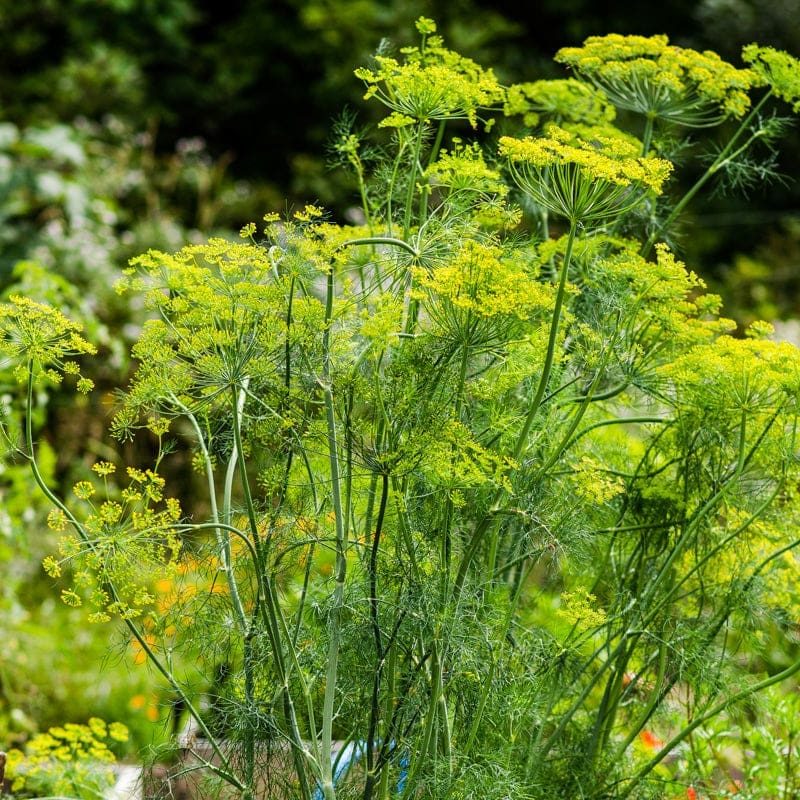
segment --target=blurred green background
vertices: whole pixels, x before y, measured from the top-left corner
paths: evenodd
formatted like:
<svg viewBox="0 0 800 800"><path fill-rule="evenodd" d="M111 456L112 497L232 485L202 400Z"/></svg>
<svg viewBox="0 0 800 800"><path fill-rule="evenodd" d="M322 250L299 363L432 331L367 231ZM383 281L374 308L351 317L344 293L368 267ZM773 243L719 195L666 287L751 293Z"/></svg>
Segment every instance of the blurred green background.
<svg viewBox="0 0 800 800"><path fill-rule="evenodd" d="M416 39L413 23L421 14L436 19L448 46L492 68L507 83L564 75L551 58L559 47L578 44L592 34L668 34L673 44L716 51L737 65L741 45L754 41L800 55L800 0L665 0L656 4L554 0L523 4L509 0L229 0L224 3L169 0L0 0L0 291L21 292L55 303L86 325L89 338L102 347L92 369L99 390L77 407L73 394L39 398L39 423L52 481L66 487L84 475L92 459L108 457L104 433L110 394L127 369L126 348L137 334L142 311L117 299L112 283L130 257L150 247L175 248L217 232L228 236L247 222L315 200L344 220L355 194L347 176L328 165L326 153L332 122L345 107L357 112L359 123L370 124L370 110L360 103L364 85L351 74L387 39L395 49ZM33 730L95 714L131 725L135 749L169 733L170 697L136 663L136 654L65 607L38 564L54 544L41 520L48 510L32 499L24 465L8 458L0 466L0 745L22 742ZM752 187L746 197L717 194L690 210L678 246L679 255L725 298L727 313L743 325L758 317L792 324L800 309L800 170L800 134L791 131L777 168L789 178L785 182ZM0 371L0 406L11 423L16 389L11 375Z"/></svg>

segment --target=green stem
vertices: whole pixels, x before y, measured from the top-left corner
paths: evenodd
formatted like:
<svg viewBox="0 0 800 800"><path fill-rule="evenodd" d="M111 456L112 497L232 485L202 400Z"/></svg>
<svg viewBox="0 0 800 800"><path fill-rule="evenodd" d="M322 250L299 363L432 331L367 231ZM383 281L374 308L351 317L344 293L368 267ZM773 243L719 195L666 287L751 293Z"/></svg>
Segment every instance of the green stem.
<svg viewBox="0 0 800 800"><path fill-rule="evenodd" d="M254 615L261 614L264 620L278 670L287 722L291 733L292 754L303 798L310 798L310 792L306 772L306 761L313 765L315 759L311 758L304 746L301 738L294 705L288 683L288 673L284 659L284 640L291 651L291 640L280 610L280 606L268 569L270 539L262 543L248 476L241 431L241 419L240 398L247 393L247 378L240 388L232 387L234 448L247 517L254 549L258 556L258 568L256 574L259 589L258 596L264 600L256 604ZM254 742L250 741L251 732L247 732L245 741L246 755L254 759Z"/></svg>
<svg viewBox="0 0 800 800"><path fill-rule="evenodd" d="M532 425L538 412L547 387L552 369L562 310L566 292L567 279L573 248L578 226L576 221L571 221L564 255L550 328L546 352L538 385L527 414L513 454L514 460L519 460L525 448Z"/></svg>
<svg viewBox="0 0 800 800"><path fill-rule="evenodd" d="M643 258L647 258L655 242L662 234L682 212L705 184L713 177L723 164L745 150L759 134L752 135L743 146L739 147L734 154L733 149L736 143L772 95L774 90L770 88L747 116L714 161L697 181L686 193L676 205L663 223L658 226L651 234L640 251Z"/></svg>
<svg viewBox="0 0 800 800"><path fill-rule="evenodd" d="M368 729L365 746L367 770L363 800L371 800L374 787L377 781L374 765L376 738L381 709L380 696L380 683L386 655L382 640L379 615L377 577L378 560L381 536L385 519L389 490L389 474L385 472L382 475L381 497L375 526L368 568L370 616L375 647L375 664L373 672L371 705Z"/></svg>
<svg viewBox="0 0 800 800"><path fill-rule="evenodd" d="M358 239L347 240L337 247L337 251L353 246L368 245L379 245L383 244L398 247L407 251L416 258L420 253L410 244L402 239L389 236L372 236Z"/></svg>
<svg viewBox="0 0 800 800"><path fill-rule="evenodd" d="M345 535L346 524L343 515L337 434L332 380L331 329L333 320L334 270L331 264L327 282L325 317L322 348L323 354L323 372L321 382L324 395L325 415L327 430L328 454L336 540L336 552L334 574L335 585L330 616L330 641L327 655L321 738L321 787L325 800L335 800L336 792L333 782L332 737L335 698L338 678L338 667L341 632L341 616L344 603L344 592L347 568L347 545Z"/></svg>
<svg viewBox="0 0 800 800"><path fill-rule="evenodd" d="M655 117L648 114L645 120L645 127L642 139L642 149L641 154L642 158L646 158L651 145L654 128Z"/></svg>
<svg viewBox="0 0 800 800"><path fill-rule="evenodd" d="M416 185L416 180L420 165L420 157L422 145L423 133L425 125L423 121L419 121L417 127L416 135L414 138L414 148L410 167L408 171L408 184L406 198L403 228L403 239L407 240L409 236L411 227L411 218L413 210L413 198Z"/></svg>

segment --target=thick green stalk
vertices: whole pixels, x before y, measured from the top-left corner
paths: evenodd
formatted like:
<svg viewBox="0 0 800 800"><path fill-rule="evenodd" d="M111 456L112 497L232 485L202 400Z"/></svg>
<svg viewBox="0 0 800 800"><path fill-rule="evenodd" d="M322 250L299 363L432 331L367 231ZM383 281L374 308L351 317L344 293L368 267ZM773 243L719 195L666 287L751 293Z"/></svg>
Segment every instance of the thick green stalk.
<svg viewBox="0 0 800 800"><path fill-rule="evenodd" d="M327 282L325 317L325 325L323 333L323 374L320 382L324 393L325 416L327 428L328 457L335 530L335 557L334 576L335 584L330 619L330 642L327 654L321 737L321 787L325 800L335 800L336 792L333 782L332 737L335 698L338 679L338 667L341 630L341 617L344 601L344 592L347 569L347 543L345 537L346 524L343 515L337 434L332 380L331 331L333 319L333 303L335 284L333 264L331 264Z"/></svg>
<svg viewBox="0 0 800 800"><path fill-rule="evenodd" d="M413 155L411 161L411 166L407 174L408 186L406 196L403 229L403 239L407 240L409 236L411 227L411 218L413 210L413 198L416 187L417 176L420 166L420 158L422 146L423 135L425 124L423 121L419 121L414 139Z"/></svg>
<svg viewBox="0 0 800 800"><path fill-rule="evenodd" d="M235 462L232 457L226 477L225 499L223 505L224 520L220 518L216 494L216 485L211 458L200 426L194 414L174 396L170 399L182 412L189 421L195 432L196 441L202 455L207 483L212 522L218 525L230 526L231 520L228 482L232 480L232 469ZM240 630L245 636L249 626L233 568L230 544L230 531L220 526L216 528L215 533L221 557L223 569L228 586L235 617ZM258 569L257 556L253 563L253 568Z"/></svg>
<svg viewBox="0 0 800 800"><path fill-rule="evenodd" d="M264 620L280 678L285 712L291 735L292 754L303 797L307 799L310 795L306 772L306 761L312 761L302 743L294 705L288 683L288 674L284 658L284 638L288 647L292 647L283 620L278 599L267 570L270 546L270 540L262 541L258 526L255 507L251 491L241 434L241 417L239 411L240 397L246 393L246 384L239 388L231 387L232 399L234 446L243 498L254 549L258 556L257 578L259 590L258 595L262 600L253 611L254 617L260 614ZM245 742L248 757L254 757L254 746L248 731Z"/></svg>
<svg viewBox="0 0 800 800"><path fill-rule="evenodd" d="M513 455L514 459L518 460L524 451L532 425L540 408L549 380L553 365L555 350L560 324L561 315L566 292L566 285L573 248L578 226L576 221L571 220L559 281L554 308L549 331L548 342L539 382L522 427Z"/></svg>
<svg viewBox="0 0 800 800"><path fill-rule="evenodd" d="M374 762L376 745L376 736L381 712L380 693L380 686L386 654L383 644L379 615L377 576L379 549L386 511L389 491L389 474L383 472L379 507L368 565L369 596L368 600L375 647L375 659L373 673L371 703L368 730L365 744L366 770L365 786L363 800L372 800L372 795L377 779Z"/></svg>

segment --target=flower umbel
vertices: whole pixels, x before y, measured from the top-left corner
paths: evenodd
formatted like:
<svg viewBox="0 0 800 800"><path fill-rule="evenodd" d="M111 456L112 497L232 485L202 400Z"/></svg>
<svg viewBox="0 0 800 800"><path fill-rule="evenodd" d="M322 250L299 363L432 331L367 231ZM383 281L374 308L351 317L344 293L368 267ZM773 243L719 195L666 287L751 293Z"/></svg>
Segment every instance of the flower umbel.
<svg viewBox="0 0 800 800"><path fill-rule="evenodd" d="M500 154L507 158L514 180L537 204L554 213L576 222L600 222L634 208L648 191L659 194L672 169L671 163L663 159L636 157L630 138L612 135L613 129L601 128L591 136L578 136L560 127L550 126L545 137L518 139L503 137L500 141Z"/></svg>
<svg viewBox="0 0 800 800"><path fill-rule="evenodd" d="M77 535L63 537L59 544L60 561L49 555L43 561L44 570L52 577L59 577L63 564L71 563L73 587L62 591L63 602L75 607L82 606L85 599L92 610L89 621L107 621L113 614L127 620L141 615L154 601L150 588L152 578L173 573L181 547L181 541L175 526L181 515L180 505L175 498L163 498L164 479L153 471L128 468L129 486L122 490L120 501L110 498L106 487L106 499L95 501L96 489L89 481L79 481L72 490L86 511L81 520L81 527L92 537L85 539ZM53 530L65 530L68 521L63 511L56 508L47 519ZM111 464L99 462L95 471L104 476L108 474ZM112 597L105 587L116 586Z"/></svg>
<svg viewBox="0 0 800 800"><path fill-rule="evenodd" d="M70 320L58 310L49 305L37 302L22 296L12 295L8 303L0 305L0 359L7 364L13 365L17 378L23 381L27 378L29 369L35 380L44 379L56 384L61 382L63 375L76 375L80 373L74 357L96 353L96 348L80 336L82 326ZM92 382L81 377L78 382L79 391L86 392L92 388Z"/></svg>
<svg viewBox="0 0 800 800"><path fill-rule="evenodd" d="M566 122L579 122L585 124L600 124L612 122L617 112L602 92L576 79L564 79L560 80L543 80L512 85L508 88L504 113L508 115L522 114L525 125L534 126L545 120L560 125Z"/></svg>
<svg viewBox="0 0 800 800"><path fill-rule="evenodd" d="M702 52L670 45L667 36L661 35L651 37L611 35L589 37L581 47L562 48L555 56L556 61L566 64L605 93L614 105L657 119L692 127L714 126L727 117L742 117L751 104L747 92L757 81L755 72L735 68L710 50Z"/></svg>
<svg viewBox="0 0 800 800"><path fill-rule="evenodd" d="M478 110L500 105L505 94L491 69L484 69L472 60L445 48L440 36L429 36L419 48L404 49L405 60L402 64L395 58L379 55L375 57L378 69L374 70L362 68L355 71L355 75L366 82L368 88L364 98L375 97L394 112L382 122L382 126L402 127L411 123L461 119L467 119L473 127L477 126ZM425 37L431 26L423 26L420 30Z"/></svg>
<svg viewBox="0 0 800 800"><path fill-rule="evenodd" d="M751 70L770 86L776 95L788 103L792 105L793 111L800 112L800 61L786 53L770 47L760 47L756 44L749 44L743 48L742 55L743 60L751 65Z"/></svg>
<svg viewBox="0 0 800 800"><path fill-rule="evenodd" d="M114 722L109 724L98 718L91 718L87 724L68 723L50 728L47 732L38 734L29 741L23 754L20 750L11 750L8 755L7 776L12 780L11 791L38 795L78 797L82 800L101 800L117 779L110 767L116 760L111 748L114 742L125 742L128 738L128 730L122 723Z"/></svg>

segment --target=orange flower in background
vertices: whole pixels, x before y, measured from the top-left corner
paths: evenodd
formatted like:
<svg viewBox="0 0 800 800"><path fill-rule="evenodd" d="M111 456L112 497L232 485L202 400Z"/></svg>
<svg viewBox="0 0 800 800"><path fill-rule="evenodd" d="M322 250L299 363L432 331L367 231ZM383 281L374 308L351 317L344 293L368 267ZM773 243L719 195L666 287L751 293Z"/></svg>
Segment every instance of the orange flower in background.
<svg viewBox="0 0 800 800"><path fill-rule="evenodd" d="M131 644L133 651L133 660L136 665L141 665L145 663L147 659L147 654L141 644L136 640L132 640ZM150 648L155 648L156 644L156 639L152 635L148 635L143 638Z"/></svg>
<svg viewBox="0 0 800 800"><path fill-rule="evenodd" d="M664 742L650 731L644 730L638 735L645 747L650 750L659 750L664 746Z"/></svg>
<svg viewBox="0 0 800 800"><path fill-rule="evenodd" d="M154 695L148 697L143 694L136 694L131 697L129 701L129 707L135 711L140 711L144 710L145 715L148 721L155 722L159 720L160 716L159 708Z"/></svg>
<svg viewBox="0 0 800 800"><path fill-rule="evenodd" d="M690 800L697 800L697 793L693 786L689 786L686 791L687 799Z"/></svg>

